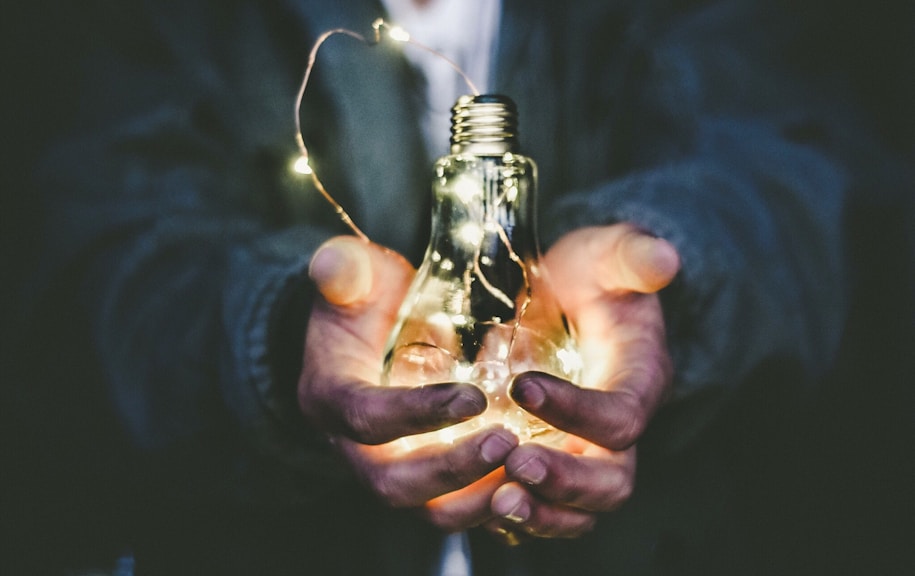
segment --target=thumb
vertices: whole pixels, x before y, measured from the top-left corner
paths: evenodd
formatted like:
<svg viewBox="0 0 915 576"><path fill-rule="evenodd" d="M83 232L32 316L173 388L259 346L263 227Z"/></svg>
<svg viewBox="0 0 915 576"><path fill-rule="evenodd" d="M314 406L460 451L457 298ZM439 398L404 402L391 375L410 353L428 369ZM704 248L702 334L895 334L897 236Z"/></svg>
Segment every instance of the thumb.
<svg viewBox="0 0 915 576"><path fill-rule="evenodd" d="M345 306L355 304L367 298L372 289L373 271L367 243L360 239L348 236L339 236L330 239L320 246L312 257L308 272L321 294L331 305Z"/></svg>
<svg viewBox="0 0 915 576"><path fill-rule="evenodd" d="M608 248L601 259L601 265L604 281L616 287L642 293L654 293L668 285L676 275L680 267L680 260L676 249L666 240L649 235L632 226L625 225L616 241L607 243Z"/></svg>

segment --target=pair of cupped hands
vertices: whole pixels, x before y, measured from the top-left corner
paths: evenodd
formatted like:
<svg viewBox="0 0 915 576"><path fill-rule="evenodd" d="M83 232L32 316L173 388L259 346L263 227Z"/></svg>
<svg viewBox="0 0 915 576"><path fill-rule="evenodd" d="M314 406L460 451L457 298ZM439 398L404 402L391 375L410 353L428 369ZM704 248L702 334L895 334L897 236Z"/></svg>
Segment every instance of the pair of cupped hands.
<svg viewBox="0 0 915 576"><path fill-rule="evenodd" d="M354 237L335 237L316 251L309 272L319 291L308 324L298 399L306 419L330 438L357 477L389 507L414 508L436 527L453 532L480 525L510 545L531 537L574 538L592 529L599 514L616 509L629 498L634 487L637 441L671 385L672 367L666 344L664 322L657 292L672 281L681 263L673 246L626 223L578 229L562 237L543 257L555 293L576 332L587 369L598 374L596 387L582 388L546 374L532 372L516 376L509 393L521 407L567 433L561 446L521 443L509 430L496 426L463 437L449 445L431 445L407 452L392 444L398 438L461 422L485 411L485 394L470 383L445 383L413 388L378 385L384 345L414 272L406 260L392 251Z"/></svg>

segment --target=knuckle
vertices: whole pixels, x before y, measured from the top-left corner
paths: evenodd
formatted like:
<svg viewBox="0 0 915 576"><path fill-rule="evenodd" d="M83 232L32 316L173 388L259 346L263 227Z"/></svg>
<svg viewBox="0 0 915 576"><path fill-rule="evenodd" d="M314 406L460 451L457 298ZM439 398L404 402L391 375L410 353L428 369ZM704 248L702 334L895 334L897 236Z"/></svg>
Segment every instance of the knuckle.
<svg viewBox="0 0 915 576"><path fill-rule="evenodd" d="M361 406L355 405L349 405L344 409L343 418L346 428L347 435L356 440L366 443L370 443L369 441L372 434L372 428L370 424L365 410Z"/></svg>
<svg viewBox="0 0 915 576"><path fill-rule="evenodd" d="M384 438L380 437L380 433L370 410L365 402L354 394L349 394L345 402L342 402L342 421L344 428L343 432L351 438L365 444L378 444L384 442Z"/></svg>
<svg viewBox="0 0 915 576"><path fill-rule="evenodd" d="M473 469L467 469L467 463L459 458L457 452L449 452L443 462L443 466L438 470L437 475L439 481L444 485L456 488L462 487L477 479Z"/></svg>
<svg viewBox="0 0 915 576"><path fill-rule="evenodd" d="M645 410L638 398L631 394L618 393L616 398L617 402L615 424L610 434L610 449L624 449L633 445L641 436L644 432L647 420Z"/></svg>
<svg viewBox="0 0 915 576"><path fill-rule="evenodd" d="M557 502L564 503L571 503L577 501L581 495L575 479L567 477L567 475L557 475L550 484L549 488L551 495L551 499Z"/></svg>

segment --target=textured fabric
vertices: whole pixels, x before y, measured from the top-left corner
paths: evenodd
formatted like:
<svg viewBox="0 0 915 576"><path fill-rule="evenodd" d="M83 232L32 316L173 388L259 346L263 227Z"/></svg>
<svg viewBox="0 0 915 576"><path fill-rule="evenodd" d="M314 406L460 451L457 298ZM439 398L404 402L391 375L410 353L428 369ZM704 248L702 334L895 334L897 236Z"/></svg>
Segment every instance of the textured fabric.
<svg viewBox="0 0 915 576"><path fill-rule="evenodd" d="M191 523L172 540L154 534L150 551L137 553L138 564L196 557L203 569L242 574L263 553L274 574L293 572L303 556L316 573L423 574L432 565L437 535L410 516L383 510L361 493L323 441L298 415L294 394L311 291L304 270L319 243L345 230L311 187L288 171L295 154L292 102L311 44L320 31L342 26L367 33L382 9L376 1L181 1L123 3L111 8L84 63L77 116L60 133L37 175L45 204L44 254L33 284L37 302L84 319L71 328L91 362L75 364L71 382L93 382L100 407L129 442L119 447L151 475L154 495L206 527L235 524L198 550ZM771 385L781 398L801 396L833 361L846 311L841 228L845 194L858 183L851 156L867 139L841 98L843 86L832 74L811 75L793 59L805 33L803 21L762 1L588 1L504 0L494 87L518 102L523 151L539 163L541 231L545 246L573 228L629 220L672 242L682 255L683 272L663 296L676 369L674 396L653 423L643 443L638 490L632 502L587 538L505 552L479 540L475 573L679 574L685 563L711 571L743 568L732 486L714 440L728 411L759 385ZM370 48L340 36L324 46L301 115L314 166L326 185L371 238L416 260L426 245L429 164L418 121L421 84L396 47ZM289 539L260 537L283 529Z"/></svg>

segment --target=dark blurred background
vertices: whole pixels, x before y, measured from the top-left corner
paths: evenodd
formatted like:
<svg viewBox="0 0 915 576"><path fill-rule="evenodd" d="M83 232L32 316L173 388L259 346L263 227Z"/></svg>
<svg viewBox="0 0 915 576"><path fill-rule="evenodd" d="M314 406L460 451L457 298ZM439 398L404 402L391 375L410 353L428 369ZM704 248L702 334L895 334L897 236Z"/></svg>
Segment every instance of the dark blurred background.
<svg viewBox="0 0 915 576"><path fill-rule="evenodd" d="M874 175L875 189L858 191L850 203L846 221L849 257L852 264L853 304L838 363L808 402L785 412L766 412L764 396L757 405L750 401L733 418L748 422L767 420L774 436L742 438L732 449L746 489L748 512L758 519L758 539L787 574L915 574L915 251L915 3L907 0L869 2L809 0L790 3L800 18L809 19L814 33L799 55L799 64L816 71L837 66L850 76L855 90L849 96L862 108L881 144L886 170ZM108 566L125 549L120 537L139 517L151 525L168 526L169 519L156 516L156 496L143 491L157 486L155 478L137 478L131 467L130 450L113 416L105 411L104 393L83 359L92 355L78 334L85 320L76 310L71 318L57 318L57 334L35 333L42 307L24 283L39 250L40 209L29 177L42 150L68 122L80 104L72 87L80 80L80 56L110 33L129 31L131 14L117 3L98 0L70 3L38 0L1 8L3 52L2 207L2 282L0 286L0 500L0 573L8 562L15 568L23 558L44 558L49 573L64 574L76 564Z"/></svg>

